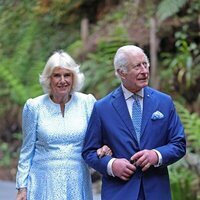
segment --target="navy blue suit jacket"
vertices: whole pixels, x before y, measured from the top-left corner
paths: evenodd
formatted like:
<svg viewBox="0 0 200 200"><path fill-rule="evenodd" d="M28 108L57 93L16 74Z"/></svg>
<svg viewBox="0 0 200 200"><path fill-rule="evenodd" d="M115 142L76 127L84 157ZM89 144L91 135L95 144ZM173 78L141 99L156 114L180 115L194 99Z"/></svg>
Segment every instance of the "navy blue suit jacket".
<svg viewBox="0 0 200 200"><path fill-rule="evenodd" d="M149 87L144 87L143 112L140 144L138 144L132 122L127 107L123 93L122 88L120 87L114 91L95 103L86 134L82 155L85 160L90 166L98 171L103 175L102 180L102 200L120 200L124 199L129 200L137 200L140 188L140 184L142 184L146 200L171 200L170 186L167 166L175 162L184 156L186 151L186 145L184 129L177 114L171 97ZM107 165L111 158L125 158L129 160L132 155L143 149L156 149L162 154L162 165L158 167L151 166L146 172L142 172L140 168L138 168L129 181L124 181L116 177L109 176L107 173ZM112 156L104 156L103 158L99 159L95 151L104 144L108 145L112 149L113 155ZM152 114L157 111L161 112L163 115L163 119L152 119Z"/></svg>

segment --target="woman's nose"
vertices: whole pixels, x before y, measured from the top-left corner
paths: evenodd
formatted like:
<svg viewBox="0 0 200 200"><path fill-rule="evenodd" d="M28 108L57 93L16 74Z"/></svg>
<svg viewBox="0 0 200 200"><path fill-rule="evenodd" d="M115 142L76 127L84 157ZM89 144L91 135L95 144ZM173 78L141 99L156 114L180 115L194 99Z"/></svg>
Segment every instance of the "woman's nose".
<svg viewBox="0 0 200 200"><path fill-rule="evenodd" d="M64 82L65 80L65 78L62 74L61 78L61 82Z"/></svg>

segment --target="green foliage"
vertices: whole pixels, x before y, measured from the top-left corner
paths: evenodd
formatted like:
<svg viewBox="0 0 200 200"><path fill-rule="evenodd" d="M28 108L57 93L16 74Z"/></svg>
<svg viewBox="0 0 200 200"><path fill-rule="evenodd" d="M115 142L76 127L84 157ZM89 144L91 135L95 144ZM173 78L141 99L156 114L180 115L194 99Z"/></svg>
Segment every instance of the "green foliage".
<svg viewBox="0 0 200 200"><path fill-rule="evenodd" d="M3 65L1 62L0 67L0 76L3 81L7 82L6 88L3 90L8 92L6 93L1 93L0 96L4 96L9 94L10 98L11 99L15 102L16 102L21 105L22 105L27 97L26 89L22 83L21 85L21 83L17 76L15 76L11 73L9 69L6 68L6 64L4 61ZM5 68L4 66L5 63Z"/></svg>
<svg viewBox="0 0 200 200"><path fill-rule="evenodd" d="M176 103L177 108L180 114L181 119L184 125L186 134L187 134L187 139L188 143L187 145L188 157L191 153L190 152L195 155L198 156L200 152L200 131L199 133L200 127L200 118L194 113L190 114L187 109L186 109L182 106L180 104ZM193 199L200 199L198 198L199 192L199 183L198 185L199 180L199 176L200 170L199 172L198 162L193 162L193 165L191 169L186 167L184 169L191 172L184 172L179 175L182 175L181 179L183 184L185 181L185 186L184 188L182 183L182 186L183 190L181 191L187 191L185 194L191 198L187 198L188 200Z"/></svg>
<svg viewBox="0 0 200 200"><path fill-rule="evenodd" d="M182 31L179 31L175 33L176 42L175 45L177 52L174 56L170 53L164 53L162 54L163 60L162 62L165 67L165 70L162 70L161 75L162 79L166 79L165 86L166 88L170 88L171 86L190 103L191 102L196 101L198 97L200 89L199 85L200 75L200 52L197 44L193 41L189 43L188 40L188 36L187 31L188 33L189 28L187 25L183 26Z"/></svg>
<svg viewBox="0 0 200 200"><path fill-rule="evenodd" d="M102 97L109 93L112 90L119 85L120 81L115 77L115 74L113 65L113 61L114 55L119 47L123 45L128 44L128 41L115 37L117 38L109 41L103 41L99 43L96 52L92 53L89 54L87 59L86 60L82 65L82 69L85 73L86 79L84 90L84 91L88 93L92 93L98 98Z"/></svg>
<svg viewBox="0 0 200 200"><path fill-rule="evenodd" d="M12 167L11 164L13 159L16 159L18 157L20 148L18 147L17 151L16 149L15 149L17 145L15 143L12 145L8 144L10 143L4 142L0 140L0 167ZM22 141L22 134L20 133L17 133L13 134L12 138L13 140L17 140L18 143L21 143Z"/></svg>
<svg viewBox="0 0 200 200"><path fill-rule="evenodd" d="M157 16L160 21L161 22L168 18L168 17L172 16L178 12L186 3L189 0L162 0L158 6L157 15Z"/></svg>
<svg viewBox="0 0 200 200"><path fill-rule="evenodd" d="M70 54L70 55L74 55L71 57L75 57L74 58L79 56L80 55L82 50L83 50L84 46L83 48L83 42L80 40L76 40L76 41L69 45L68 46L66 52Z"/></svg>
<svg viewBox="0 0 200 200"><path fill-rule="evenodd" d="M22 106L27 98L36 96L42 93L42 90L39 84L39 75L41 72L49 55L57 49L64 48L79 35L77 31L73 34L67 34L68 32L73 33L74 30L73 25L65 27L59 24L55 24L52 28L52 21L46 21L46 16L51 14L46 13L44 17L40 12L40 16L37 10L38 1L35 0L30 2L26 0L24 0L17 3L11 2L6 2L0 6L0 30L1 34L0 41L0 76L1 80L0 93L1 99L7 99L7 104L11 104L14 102ZM7 109L0 108L1 115ZM62 6L64 2L60 2Z"/></svg>
<svg viewBox="0 0 200 200"><path fill-rule="evenodd" d="M1 77L1 75L0 76L0 80L1 78L0 84L2 88L0 91L0 101L1 99L0 108L0 117L5 111L10 109L11 105L8 104L9 100L9 97L10 91L9 89L6 84L6 87L5 84L2 80ZM0 74L1 74L1 69L0 70Z"/></svg>
<svg viewBox="0 0 200 200"><path fill-rule="evenodd" d="M170 180L172 192L172 199L175 200L197 200L196 195L193 191L194 184L194 180L197 178L195 174L193 172L186 168L184 161L185 160L182 160L170 166L169 169Z"/></svg>
<svg viewBox="0 0 200 200"><path fill-rule="evenodd" d="M9 93L6 94L10 96L11 101L15 102L21 106L29 96L29 91L26 87L27 83L31 78L27 76L28 72L27 67L32 64L30 61L31 54L28 54L33 47L33 42L37 28L35 22L29 23L33 18L32 14L29 13L32 3L28 4L25 0L24 3L15 5L11 3L7 5L9 9L3 10L1 14L0 26L1 32L3 37L0 38L0 42L2 46L0 50L0 76L2 81L6 83L4 90L9 89ZM22 17L26 19L23 24L21 22Z"/></svg>
<svg viewBox="0 0 200 200"><path fill-rule="evenodd" d="M198 178L198 173L190 168L189 167L185 159L183 159L174 164L170 166L169 165L170 183L171 181L172 195L174 200L192 200L190 199L197 200L198 198ZM184 127L187 138L187 155L191 152L196 153L198 156L200 152L200 118L196 113L192 113L192 114L182 105L178 102L175 102L176 108ZM194 169L197 169L197 166L194 166Z"/></svg>
<svg viewBox="0 0 200 200"><path fill-rule="evenodd" d="M197 18L198 21L200 6L200 1L198 0L193 0L189 2L191 2L191 3L187 10L187 14L191 16L191 18L192 16L194 21L194 18Z"/></svg>
<svg viewBox="0 0 200 200"><path fill-rule="evenodd" d="M176 107L179 114L181 120L184 126L185 130L185 132L187 136L188 145L187 145L189 149L197 153L199 153L200 151L200 117L196 114L198 113L192 113L192 114L182 105L178 102L176 102Z"/></svg>
<svg viewBox="0 0 200 200"><path fill-rule="evenodd" d="M49 1L38 0L34 10L38 15L43 16L45 17L45 21L52 24L69 24L75 22L79 22L80 20L80 14L82 13L77 13L81 8L81 7L85 1L83 0L72 0L74 1L66 0L59 0L53 1L47 2Z"/></svg>
<svg viewBox="0 0 200 200"><path fill-rule="evenodd" d="M4 142L1 142L0 145L0 166L5 166L3 167L7 166L8 167L10 165L11 161L11 156L9 148L9 144Z"/></svg>

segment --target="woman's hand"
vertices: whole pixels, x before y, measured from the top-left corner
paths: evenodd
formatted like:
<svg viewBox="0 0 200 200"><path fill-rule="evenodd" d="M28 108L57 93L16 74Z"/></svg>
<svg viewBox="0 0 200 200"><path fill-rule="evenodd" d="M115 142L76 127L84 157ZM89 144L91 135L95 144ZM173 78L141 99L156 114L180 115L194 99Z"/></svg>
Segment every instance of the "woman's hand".
<svg viewBox="0 0 200 200"><path fill-rule="evenodd" d="M27 200L27 192L26 188L20 188L18 191L17 195L16 200Z"/></svg>
<svg viewBox="0 0 200 200"><path fill-rule="evenodd" d="M112 151L107 145L103 145L101 148L97 149L97 154L99 158L101 158L106 155L108 155L112 156Z"/></svg>

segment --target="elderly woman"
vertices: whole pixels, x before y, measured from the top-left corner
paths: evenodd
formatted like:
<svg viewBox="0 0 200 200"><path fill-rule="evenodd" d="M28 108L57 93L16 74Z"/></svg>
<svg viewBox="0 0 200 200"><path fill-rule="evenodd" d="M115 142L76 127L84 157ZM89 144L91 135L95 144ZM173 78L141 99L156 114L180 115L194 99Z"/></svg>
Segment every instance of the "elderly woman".
<svg viewBox="0 0 200 200"><path fill-rule="evenodd" d="M84 75L79 72L79 67L71 57L66 53L62 51L57 51L48 60L40 78L40 83L42 86L45 94L26 101L23 111L22 126L23 138L23 142L20 155L16 180L16 188L18 189L17 200L79 200L92 200L91 180L88 168L81 156L81 152L87 126L95 100L94 96L77 92L83 86ZM102 151L103 146L100 150L100 154L108 154L110 151L107 147L106 152Z"/></svg>

